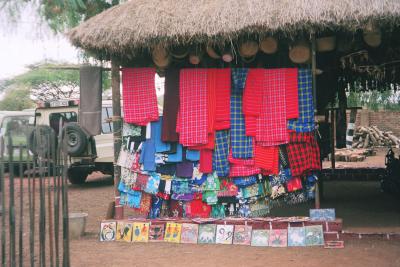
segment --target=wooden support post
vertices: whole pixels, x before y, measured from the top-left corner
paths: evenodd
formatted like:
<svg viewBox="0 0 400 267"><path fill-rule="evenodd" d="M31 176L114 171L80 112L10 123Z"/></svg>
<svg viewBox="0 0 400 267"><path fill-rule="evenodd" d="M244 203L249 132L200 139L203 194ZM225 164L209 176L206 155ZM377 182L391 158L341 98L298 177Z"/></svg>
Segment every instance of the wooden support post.
<svg viewBox="0 0 400 267"><path fill-rule="evenodd" d="M115 163L117 163L121 146L122 138L122 129L121 106L120 83L120 79L119 64L114 58L111 61L112 94L113 120L113 128L114 150L114 186L115 204L115 208L114 219L123 219L123 208L120 204L120 193L118 187L120 180L121 168Z"/></svg>
<svg viewBox="0 0 400 267"><path fill-rule="evenodd" d="M335 167L335 120L336 122L335 113L336 109L333 108L330 110L331 114L331 150L331 161L332 171L334 171Z"/></svg>

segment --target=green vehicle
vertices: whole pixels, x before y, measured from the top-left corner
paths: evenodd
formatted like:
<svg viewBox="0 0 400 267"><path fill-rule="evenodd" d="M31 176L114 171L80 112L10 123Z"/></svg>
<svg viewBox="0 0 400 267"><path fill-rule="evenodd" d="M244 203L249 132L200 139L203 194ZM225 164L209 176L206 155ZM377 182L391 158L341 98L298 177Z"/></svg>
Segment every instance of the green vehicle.
<svg viewBox="0 0 400 267"><path fill-rule="evenodd" d="M21 156L20 149L22 146L22 162L26 162L28 154L27 143L27 138L29 134L33 128L34 116L34 111L0 111L0 153L3 157L6 169L7 170L9 166L10 159L12 159L13 164L18 164L21 160ZM12 157L10 157L10 148L12 148ZM12 147L9 146L11 140Z"/></svg>

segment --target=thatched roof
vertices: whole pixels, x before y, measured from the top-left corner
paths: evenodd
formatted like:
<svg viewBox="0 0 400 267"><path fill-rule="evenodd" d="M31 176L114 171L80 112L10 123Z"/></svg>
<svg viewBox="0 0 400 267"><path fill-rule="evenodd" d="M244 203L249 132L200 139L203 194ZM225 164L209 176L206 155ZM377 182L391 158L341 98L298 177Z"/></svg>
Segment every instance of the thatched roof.
<svg viewBox="0 0 400 267"><path fill-rule="evenodd" d="M171 44L185 44L195 42L203 42L209 40L227 41L232 40L243 34L257 33L261 35L273 32L282 32L289 35L300 30L307 32L329 28L353 31L365 24L367 20L372 20L381 25L398 25L400 20L400 0L240 0L132 0L114 7L88 20L70 31L68 35L73 44L84 49L110 54L122 54L127 51L134 51L151 48L154 44L161 41Z"/></svg>

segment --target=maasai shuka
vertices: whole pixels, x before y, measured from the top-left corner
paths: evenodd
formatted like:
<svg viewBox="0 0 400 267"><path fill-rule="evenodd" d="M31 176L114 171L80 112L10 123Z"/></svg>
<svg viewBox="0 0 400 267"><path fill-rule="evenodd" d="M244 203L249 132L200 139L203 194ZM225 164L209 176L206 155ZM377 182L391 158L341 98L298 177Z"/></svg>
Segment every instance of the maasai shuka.
<svg viewBox="0 0 400 267"><path fill-rule="evenodd" d="M124 103L123 107L124 115L124 122L145 126L149 121L158 121L158 112L157 99L155 85L155 68L122 68L122 91Z"/></svg>
<svg viewBox="0 0 400 267"><path fill-rule="evenodd" d="M298 69L298 93L299 111L299 115L298 119L289 120L288 125L288 129L293 130L297 132L309 132L313 131L315 127L314 124L314 108L312 88L312 77L310 69Z"/></svg>
<svg viewBox="0 0 400 267"><path fill-rule="evenodd" d="M289 68L285 69L285 78L286 76L285 83L286 83L285 88L286 96L285 94L286 102L287 119L297 119L299 116L299 105L298 100L299 102L298 91L298 69L296 68Z"/></svg>
<svg viewBox="0 0 400 267"><path fill-rule="evenodd" d="M232 154L234 158L251 158L253 155L253 137L246 136L245 129L245 124L242 107L242 96L248 70L244 68L238 68L236 69L232 69L232 81L231 102L230 106L231 110L231 140Z"/></svg>
<svg viewBox="0 0 400 267"><path fill-rule="evenodd" d="M286 87L286 69L268 69L264 72L265 81L263 89L263 94L262 103L260 111L260 115L257 119L257 127L256 138L257 144L264 146L270 146L288 143L287 123L286 100L285 85Z"/></svg>
<svg viewBox="0 0 400 267"><path fill-rule="evenodd" d="M223 130L221 131L217 131L216 134L215 143L215 147L213 155L213 169L216 173L218 176L223 177L228 176L229 172L229 163L228 159L229 149L229 131L227 130Z"/></svg>
<svg viewBox="0 0 400 267"><path fill-rule="evenodd" d="M262 173L267 174L278 174L279 172L279 146L264 147L257 145L255 147L255 166L260 167L264 172Z"/></svg>
<svg viewBox="0 0 400 267"><path fill-rule="evenodd" d="M222 130L230 128L230 108L231 74L231 68L226 68L222 69L216 69L216 91L215 89L216 96L216 100L215 125L214 124L215 130Z"/></svg>
<svg viewBox="0 0 400 267"><path fill-rule="evenodd" d="M208 103L207 94L207 69L184 69L180 71L180 99L179 120L177 130L179 130L179 139L181 144L185 146L193 146L207 144L208 140L208 123L207 101Z"/></svg>
<svg viewBox="0 0 400 267"><path fill-rule="evenodd" d="M321 170L320 154L318 145L313 133L304 133L290 132L289 142L286 146L291 171L293 176L300 176L311 170Z"/></svg>
<svg viewBox="0 0 400 267"><path fill-rule="evenodd" d="M244 91L243 96L243 112L245 117L246 135L251 136L255 136L257 127L257 116L259 118L263 95L263 88L265 84L265 69L250 69L248 74Z"/></svg>

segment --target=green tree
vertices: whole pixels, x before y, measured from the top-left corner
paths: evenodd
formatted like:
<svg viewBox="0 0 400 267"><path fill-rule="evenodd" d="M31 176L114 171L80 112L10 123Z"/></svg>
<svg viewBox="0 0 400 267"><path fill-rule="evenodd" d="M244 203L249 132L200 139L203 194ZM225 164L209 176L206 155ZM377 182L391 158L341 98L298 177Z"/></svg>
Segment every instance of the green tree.
<svg viewBox="0 0 400 267"><path fill-rule="evenodd" d="M22 8L31 3L38 7L37 11L40 15L55 32L62 32L68 29L76 26L81 22L109 8L114 5L116 5L126 0L2 0L0 3L0 10L3 10L8 15L10 19L17 21Z"/></svg>
<svg viewBox="0 0 400 267"><path fill-rule="evenodd" d="M19 89L8 91L5 96L3 100L0 101L0 110L5 110L14 111L26 109L35 107L34 106L34 102L30 99L29 94L29 89L25 88L19 88Z"/></svg>

